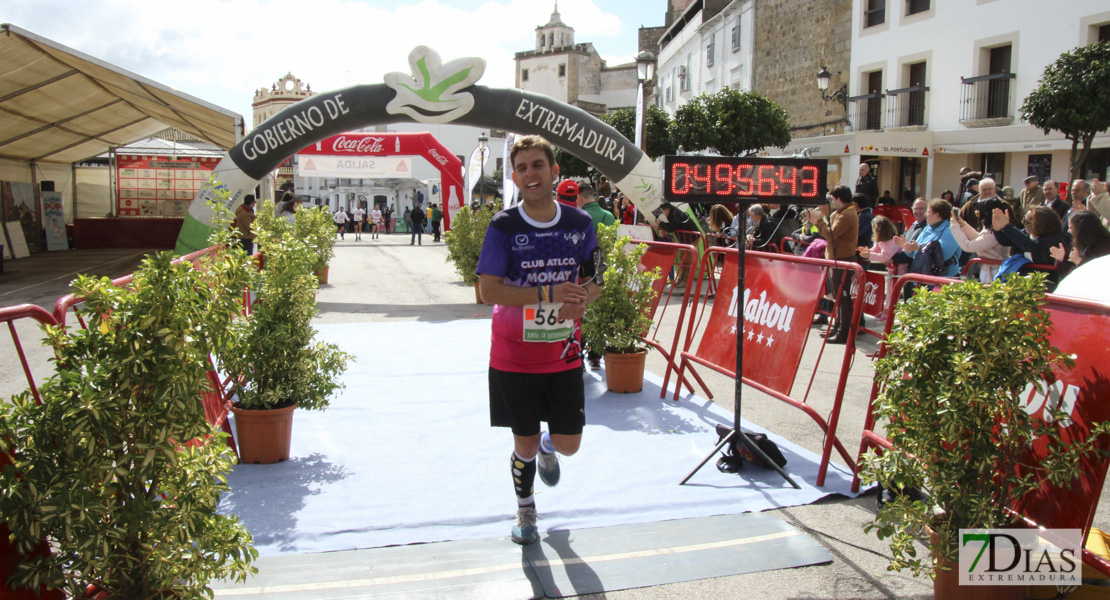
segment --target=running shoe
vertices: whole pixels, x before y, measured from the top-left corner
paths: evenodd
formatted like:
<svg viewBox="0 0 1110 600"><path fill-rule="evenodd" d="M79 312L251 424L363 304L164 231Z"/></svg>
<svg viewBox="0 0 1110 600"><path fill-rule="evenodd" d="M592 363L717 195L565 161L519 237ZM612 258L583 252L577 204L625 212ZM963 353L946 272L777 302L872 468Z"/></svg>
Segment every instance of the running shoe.
<svg viewBox="0 0 1110 600"><path fill-rule="evenodd" d="M537 459L538 473L543 483L550 487L556 486L560 479L560 467L556 452L546 453L541 449Z"/></svg>
<svg viewBox="0 0 1110 600"><path fill-rule="evenodd" d="M588 360L589 366L591 370L600 370L601 366L600 361L600 357L589 357Z"/></svg>
<svg viewBox="0 0 1110 600"><path fill-rule="evenodd" d="M515 520L511 532L512 541L518 544L525 545L532 544L539 540L538 530L536 526L537 516L535 506L524 506L518 507Z"/></svg>

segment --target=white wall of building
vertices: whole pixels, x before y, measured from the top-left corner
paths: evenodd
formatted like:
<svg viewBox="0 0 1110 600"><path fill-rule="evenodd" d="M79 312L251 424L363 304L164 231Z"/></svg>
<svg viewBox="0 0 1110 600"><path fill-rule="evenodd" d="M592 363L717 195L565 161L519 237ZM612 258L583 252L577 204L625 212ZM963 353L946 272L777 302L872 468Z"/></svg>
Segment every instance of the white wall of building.
<svg viewBox="0 0 1110 600"><path fill-rule="evenodd" d="M907 1L887 0L885 23L864 28L867 0L854 1L851 61L848 88L849 97L868 93L866 73L883 70L883 91L909 87L909 64L926 61L926 106L924 131L931 132L931 195L936 196L945 189L955 189L959 186L958 169L964 165L978 169L978 153L1005 153L1005 180L999 184L1018 186L1026 174L1030 154L1052 154L1052 178L1067 180L1070 156L1061 134L1045 135L1020 121L1018 110L1026 96L1037 86L1044 69L1066 51L1097 40L1098 26L1110 23L1110 3L1106 0L1070 0L1052 4L1037 0L984 0L956 2L933 0L926 12L907 16ZM987 74L990 48L1011 45L1012 97L1008 114L1014 117L1009 124L973 127L984 123L961 122L962 94L966 86L960 80ZM1096 138L1095 147L1110 147L1110 135Z"/></svg>
<svg viewBox="0 0 1110 600"><path fill-rule="evenodd" d="M1051 6L1040 0L995 0L972 2L947 2L932 0L930 11L905 17L905 1L888 0L886 24L863 28L865 1L856 0L853 18L853 27L850 96L865 93L863 73L881 67L884 71L884 87L889 90L908 86L904 65L925 60L929 62L927 83L930 87L926 121L933 130L963 128L959 121L960 78L987 74L985 53L989 48L1009 43L1013 45L1011 73L1017 73L1015 95L1020 101L1034 89L1045 68L1063 52L1088 43L1092 24L1110 22L1110 3L1105 0L1069 0Z"/></svg>
<svg viewBox="0 0 1110 600"><path fill-rule="evenodd" d="M746 91L751 89L751 70L754 34L754 0L734 0L719 13L706 20L700 13L660 49L658 60L658 105L672 115L679 107L702 93L714 93L727 86ZM739 45L733 46L733 29L739 27ZM685 86L679 75L684 70L688 74ZM712 43L713 49L711 63L709 47Z"/></svg>
<svg viewBox="0 0 1110 600"><path fill-rule="evenodd" d="M580 56L574 53L558 53L554 54L539 54L520 61L518 68L517 79L519 88L546 95L565 101L569 96L569 84L572 67L569 62L573 60L577 60ZM560 76L560 65L564 68L564 75ZM527 80L523 79L523 71L527 71Z"/></svg>

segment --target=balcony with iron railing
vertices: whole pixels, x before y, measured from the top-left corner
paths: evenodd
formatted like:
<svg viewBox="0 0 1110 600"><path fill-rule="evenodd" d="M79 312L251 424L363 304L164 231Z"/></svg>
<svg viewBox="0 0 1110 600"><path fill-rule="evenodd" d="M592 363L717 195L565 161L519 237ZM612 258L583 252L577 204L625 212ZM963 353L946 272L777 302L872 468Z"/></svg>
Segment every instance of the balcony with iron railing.
<svg viewBox="0 0 1110 600"><path fill-rule="evenodd" d="M926 102L929 89L927 86L913 86L895 90L887 90L887 113L886 128L912 131L925 129Z"/></svg>
<svg viewBox="0 0 1110 600"><path fill-rule="evenodd" d="M968 78L961 77L962 86L960 112L960 123L967 127L984 127L1006 125L1014 121L1014 81L1016 74L1004 72Z"/></svg>
<svg viewBox="0 0 1110 600"><path fill-rule="evenodd" d="M847 98L848 108L848 118L853 128L857 131L877 131L882 129L883 125L882 121L884 94L880 92L871 93Z"/></svg>

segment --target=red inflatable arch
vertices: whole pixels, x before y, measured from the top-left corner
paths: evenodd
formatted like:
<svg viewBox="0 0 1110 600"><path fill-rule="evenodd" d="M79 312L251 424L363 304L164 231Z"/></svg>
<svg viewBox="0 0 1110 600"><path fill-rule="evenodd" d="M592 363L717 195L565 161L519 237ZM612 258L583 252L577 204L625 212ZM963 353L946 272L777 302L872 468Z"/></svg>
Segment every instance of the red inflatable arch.
<svg viewBox="0 0 1110 600"><path fill-rule="evenodd" d="M444 225L445 230L450 228L450 218L462 205L464 194L461 161L436 139L432 134L425 132L414 133L406 132L355 132L338 134L319 141L299 151L298 155L355 156L419 156L440 170Z"/></svg>

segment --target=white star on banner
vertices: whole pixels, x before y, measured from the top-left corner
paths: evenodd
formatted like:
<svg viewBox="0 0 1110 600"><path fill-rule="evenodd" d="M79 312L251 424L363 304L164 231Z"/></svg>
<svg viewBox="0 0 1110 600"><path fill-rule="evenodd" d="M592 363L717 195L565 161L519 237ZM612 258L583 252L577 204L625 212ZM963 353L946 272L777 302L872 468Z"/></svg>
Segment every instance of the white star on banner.
<svg viewBox="0 0 1110 600"><path fill-rule="evenodd" d="M757 343L762 343L763 339L764 339L764 335L760 333L757 337Z"/></svg>
<svg viewBox="0 0 1110 600"><path fill-rule="evenodd" d="M736 326L732 326L729 333L732 335L735 335L737 331L737 327Z"/></svg>
<svg viewBox="0 0 1110 600"><path fill-rule="evenodd" d="M747 335L748 340L749 340L753 339L754 335L754 333L752 330L748 330Z"/></svg>
<svg viewBox="0 0 1110 600"><path fill-rule="evenodd" d="M767 346L770 347L774 342L774 340L773 335L767 337Z"/></svg>

